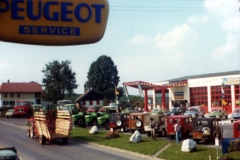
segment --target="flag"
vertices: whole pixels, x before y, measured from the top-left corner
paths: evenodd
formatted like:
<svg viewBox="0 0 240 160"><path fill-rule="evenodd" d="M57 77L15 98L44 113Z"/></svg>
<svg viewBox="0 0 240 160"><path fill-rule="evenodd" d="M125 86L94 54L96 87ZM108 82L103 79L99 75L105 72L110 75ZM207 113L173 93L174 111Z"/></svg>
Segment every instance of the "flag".
<svg viewBox="0 0 240 160"><path fill-rule="evenodd" d="M227 102L223 100L222 101L222 105L227 105Z"/></svg>
<svg viewBox="0 0 240 160"><path fill-rule="evenodd" d="M225 93L223 89L223 86L221 86L221 88L222 98L225 98Z"/></svg>

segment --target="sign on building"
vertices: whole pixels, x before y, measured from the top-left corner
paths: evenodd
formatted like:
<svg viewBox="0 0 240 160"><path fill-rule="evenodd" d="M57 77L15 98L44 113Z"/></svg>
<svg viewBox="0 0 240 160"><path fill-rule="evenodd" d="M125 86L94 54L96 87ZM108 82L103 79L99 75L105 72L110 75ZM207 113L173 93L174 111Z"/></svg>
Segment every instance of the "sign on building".
<svg viewBox="0 0 240 160"><path fill-rule="evenodd" d="M184 92L174 92L174 95L175 99L184 99Z"/></svg>

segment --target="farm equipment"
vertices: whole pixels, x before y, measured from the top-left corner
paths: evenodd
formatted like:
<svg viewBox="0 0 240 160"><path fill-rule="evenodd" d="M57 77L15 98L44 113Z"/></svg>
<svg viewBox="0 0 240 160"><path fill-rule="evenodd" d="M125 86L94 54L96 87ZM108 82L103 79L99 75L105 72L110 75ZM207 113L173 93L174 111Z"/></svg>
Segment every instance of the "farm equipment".
<svg viewBox="0 0 240 160"><path fill-rule="evenodd" d="M39 144L43 145L47 142L45 141L50 141L50 142L57 139L62 139L63 143L67 143L69 135L70 129L72 128L72 124L71 117L69 111L57 110L59 111L43 111L35 112L35 113L33 118L28 120L31 122L31 125L27 132L28 136L32 138L33 139L39 139Z"/></svg>

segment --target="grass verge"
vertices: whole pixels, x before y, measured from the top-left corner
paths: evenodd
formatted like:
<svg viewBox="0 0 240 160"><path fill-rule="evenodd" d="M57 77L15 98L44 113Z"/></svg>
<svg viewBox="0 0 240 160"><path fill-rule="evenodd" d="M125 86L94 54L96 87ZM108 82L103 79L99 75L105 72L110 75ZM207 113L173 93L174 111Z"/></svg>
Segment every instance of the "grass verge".
<svg viewBox="0 0 240 160"><path fill-rule="evenodd" d="M89 134L89 129L83 128L75 128L71 131L70 135L72 138L81 140L89 142L93 142L99 144L112 147L126 150L136 152L147 155L153 155L161 149L170 142L166 140L160 140L154 141L150 138L146 137L143 137L143 141L139 143L131 143L129 142L130 136L122 133L119 133L120 137L119 138L115 138L107 139L105 138L108 132L101 130L100 129L98 134Z"/></svg>

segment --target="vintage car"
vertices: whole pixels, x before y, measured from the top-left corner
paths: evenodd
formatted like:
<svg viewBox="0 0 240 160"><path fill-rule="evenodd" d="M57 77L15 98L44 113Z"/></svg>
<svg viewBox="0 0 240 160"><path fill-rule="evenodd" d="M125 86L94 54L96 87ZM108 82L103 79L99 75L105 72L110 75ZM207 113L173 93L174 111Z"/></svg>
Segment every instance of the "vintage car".
<svg viewBox="0 0 240 160"><path fill-rule="evenodd" d="M228 119L228 112L223 108L222 110L222 107L212 107L212 108L211 112L207 113L205 116L205 117L210 118L211 117L220 119L224 118L222 119Z"/></svg>
<svg viewBox="0 0 240 160"><path fill-rule="evenodd" d="M17 117L25 116L27 117L31 117L33 114L32 105L31 107L31 102L26 100L17 100L14 107L14 115Z"/></svg>
<svg viewBox="0 0 240 160"><path fill-rule="evenodd" d="M205 140L206 143L209 143L211 141L214 143L215 138L217 135L220 140L222 135L221 130L221 128L218 122L219 119L210 117L212 118L197 118L193 120L193 140L199 143L200 140Z"/></svg>
<svg viewBox="0 0 240 160"><path fill-rule="evenodd" d="M186 110L185 108L175 107L174 107L169 111L164 114L167 115L183 115Z"/></svg>
<svg viewBox="0 0 240 160"><path fill-rule="evenodd" d="M233 123L233 138L240 138L240 120L236 121Z"/></svg>
<svg viewBox="0 0 240 160"><path fill-rule="evenodd" d="M133 113L129 114L129 129L132 133L136 131L137 129L140 132L144 132L144 121L145 115L149 115L149 113L147 112L140 112L136 113Z"/></svg>
<svg viewBox="0 0 240 160"><path fill-rule="evenodd" d="M14 117L14 109L10 109L6 112L5 116L6 118L13 117Z"/></svg>
<svg viewBox="0 0 240 160"><path fill-rule="evenodd" d="M17 154L17 151L15 147L10 147L8 148L0 148L0 159L3 160L20 160L20 159Z"/></svg>
<svg viewBox="0 0 240 160"><path fill-rule="evenodd" d="M231 123L233 123L233 121L240 120L240 108L236 108L232 113L231 118Z"/></svg>
<svg viewBox="0 0 240 160"><path fill-rule="evenodd" d="M193 107L189 107L187 111L186 109L186 113L185 111L184 115L189 115L193 117L194 118L198 117L199 116L204 117L205 113L205 111L203 107L201 106L191 106Z"/></svg>
<svg viewBox="0 0 240 160"><path fill-rule="evenodd" d="M150 138L151 134L151 129L149 123L150 125L150 118L154 118L152 119L156 122L155 129L156 134L158 134L162 136L166 136L167 135L166 120L166 116L162 114L151 114L150 112L150 115L145 115L144 118L144 130Z"/></svg>
<svg viewBox="0 0 240 160"><path fill-rule="evenodd" d="M176 135L176 134L174 130L174 126L176 122L180 122L179 123L181 126L181 134L183 138L188 138L189 136L193 131L193 120L192 116L188 115L172 115L167 117L167 137L170 137L172 140Z"/></svg>
<svg viewBox="0 0 240 160"><path fill-rule="evenodd" d="M110 128L112 128L114 130L120 129L122 131L127 132L129 127L129 113L112 113L110 116Z"/></svg>

